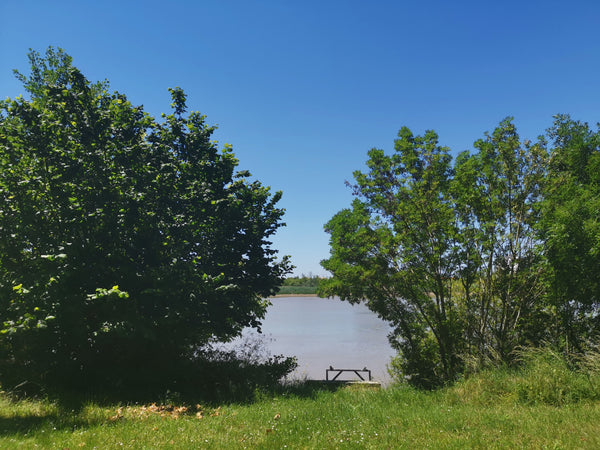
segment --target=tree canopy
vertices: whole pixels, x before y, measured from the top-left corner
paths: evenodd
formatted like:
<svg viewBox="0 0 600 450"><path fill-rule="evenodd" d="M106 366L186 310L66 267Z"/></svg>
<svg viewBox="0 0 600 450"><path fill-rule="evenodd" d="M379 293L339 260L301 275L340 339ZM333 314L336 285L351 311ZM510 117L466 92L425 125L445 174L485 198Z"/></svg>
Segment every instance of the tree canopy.
<svg viewBox="0 0 600 450"><path fill-rule="evenodd" d="M392 156L379 149L370 150L366 173L355 171L353 191L356 198L349 209L340 210L324 227L330 235L331 256L321 263L334 276L321 285L321 293L354 302L366 301L368 306L395 327L390 340L400 353L395 363L400 374L420 387L433 387L455 379L471 367L515 360L515 349L523 345L571 341L580 344L594 337L593 331L598 329L598 215L598 136L585 125L560 116L549 134L556 146L549 153L545 137L536 142L521 140L511 119L503 120L493 132L474 142L475 152L462 152L454 159L449 148L439 146L437 133L430 131L415 137L407 127L400 129Z"/></svg>
<svg viewBox="0 0 600 450"><path fill-rule="evenodd" d="M16 72L30 96L0 102L0 382L7 383L28 380L44 384L81 380L107 383L140 382L182 360L191 359L198 347L214 339L226 340L238 335L244 326L259 327L268 303L265 298L275 292L291 268L287 256L279 261L269 239L282 224L283 209L276 207L282 192L273 193L258 181L249 181L250 173L237 170L238 163L230 145L220 150L211 138L215 128L206 124L206 117L196 112L187 113L186 96L180 88L170 89L173 111L158 121L118 92L109 93L108 82L90 83L63 50L50 48L44 56L32 51L29 56L32 71L27 75Z"/></svg>
<svg viewBox="0 0 600 450"><path fill-rule="evenodd" d="M552 142L552 148L544 197L541 207L540 233L547 261L546 269L551 307L555 310L561 338L565 346L581 350L588 336L597 336L600 330L600 132L593 132L587 124L576 121L565 115L559 115L548 132Z"/></svg>

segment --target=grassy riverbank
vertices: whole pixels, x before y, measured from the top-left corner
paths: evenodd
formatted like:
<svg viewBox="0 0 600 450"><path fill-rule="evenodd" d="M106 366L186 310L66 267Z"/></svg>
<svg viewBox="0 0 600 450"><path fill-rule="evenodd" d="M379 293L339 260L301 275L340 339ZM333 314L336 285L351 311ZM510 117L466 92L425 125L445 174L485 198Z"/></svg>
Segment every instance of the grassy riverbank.
<svg viewBox="0 0 600 450"><path fill-rule="evenodd" d="M486 372L449 388L435 392L420 392L404 386L396 386L381 390L350 387L335 389L317 384L298 384L256 394L251 401L242 403L202 404L165 401L146 405L96 402L62 403L40 400L11 401L6 394L0 396L0 448L210 448L441 448L600 448L600 404L594 384L599 379L582 376L552 362L548 367L537 366L517 374L505 371Z"/></svg>
<svg viewBox="0 0 600 450"><path fill-rule="evenodd" d="M306 395L294 393L262 398L251 404L214 407L175 407L109 405L87 404L78 409L65 410L51 402L22 402L14 404L5 399L0 402L0 448L6 448L135 448L193 448L370 448L600 448L600 404L588 402L564 407L544 405L517 405L506 403L484 405L460 402L446 393L422 393L403 388L392 388L380 391L343 389L336 392L313 391Z"/></svg>

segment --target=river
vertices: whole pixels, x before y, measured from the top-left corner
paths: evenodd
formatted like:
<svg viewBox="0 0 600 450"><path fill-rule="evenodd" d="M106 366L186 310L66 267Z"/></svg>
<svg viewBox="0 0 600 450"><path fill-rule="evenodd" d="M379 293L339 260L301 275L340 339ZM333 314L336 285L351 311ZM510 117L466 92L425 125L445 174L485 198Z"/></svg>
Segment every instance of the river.
<svg viewBox="0 0 600 450"><path fill-rule="evenodd" d="M395 353L387 339L387 335L390 331L390 326L379 318L364 305L354 305L335 299L324 299L316 297L280 297L271 300L272 304L268 309L262 327L264 343L268 351L273 355L297 356L299 366L292 375L293 378L325 379L327 368L361 369L365 367L371 370L374 379L385 385L392 381L386 369L390 359ZM246 330L238 342L251 340L257 335L255 331ZM356 375L341 376L337 379L356 379Z"/></svg>

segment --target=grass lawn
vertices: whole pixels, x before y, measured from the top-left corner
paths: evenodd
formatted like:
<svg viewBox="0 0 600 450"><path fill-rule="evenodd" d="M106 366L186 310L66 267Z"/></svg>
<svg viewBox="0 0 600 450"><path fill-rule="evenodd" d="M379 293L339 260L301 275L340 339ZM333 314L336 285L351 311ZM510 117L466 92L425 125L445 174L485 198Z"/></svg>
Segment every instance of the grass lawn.
<svg viewBox="0 0 600 450"><path fill-rule="evenodd" d="M168 405L102 404L91 402L68 406L46 400L30 400L12 401L5 395L0 396L0 448L15 448L274 448L411 448L600 448L600 402L582 401L558 407L545 404L522 404L509 396L483 401L465 389L464 385L430 393L399 386L381 390L350 387L333 390L313 385L299 385L286 388L274 393L257 393L253 401L245 404L199 405Z"/></svg>

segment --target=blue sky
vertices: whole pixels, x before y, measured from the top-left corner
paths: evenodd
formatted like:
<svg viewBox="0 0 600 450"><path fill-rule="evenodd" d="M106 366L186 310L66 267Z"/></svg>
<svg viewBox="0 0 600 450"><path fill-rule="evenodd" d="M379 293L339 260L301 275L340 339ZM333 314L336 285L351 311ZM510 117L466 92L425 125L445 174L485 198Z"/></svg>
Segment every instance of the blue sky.
<svg viewBox="0 0 600 450"><path fill-rule="evenodd" d="M439 132L440 142L456 152L472 148L472 143L506 116L513 116L522 137L533 139L551 125L553 114L564 113L595 125L600 119L600 3L594 0L552 1L369 1L150 1L64 1L2 0L0 7L0 97L12 97L24 93L11 69L26 70L28 48L43 52L50 45L62 47L74 58L74 62L91 81L109 79L112 89L125 93L134 104L142 104L153 116L169 110L168 87L181 86L188 95L188 107L206 114L208 123L220 126L214 137L222 144L231 143L243 169L248 169L261 182L283 192L286 226L274 238L274 247L291 256L297 273L325 275L318 262L329 255L328 238L322 227L337 211L351 204L351 194L345 184L354 170L363 169L367 151L374 146L391 151L397 131L405 125L420 135L429 128Z"/></svg>

